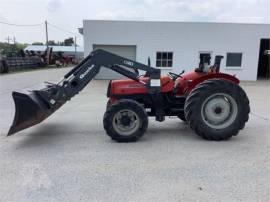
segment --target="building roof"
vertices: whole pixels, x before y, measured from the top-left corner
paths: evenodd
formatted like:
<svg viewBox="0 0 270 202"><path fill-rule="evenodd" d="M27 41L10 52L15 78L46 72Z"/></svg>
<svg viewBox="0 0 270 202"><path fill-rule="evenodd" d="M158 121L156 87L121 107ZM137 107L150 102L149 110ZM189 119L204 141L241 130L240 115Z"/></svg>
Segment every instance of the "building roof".
<svg viewBox="0 0 270 202"><path fill-rule="evenodd" d="M215 21L211 22L195 21L161 21L143 20L110 20L92 19L84 19L83 22L93 21L94 22L113 22L136 23L170 23L187 24L223 24L221 25L227 24L244 25L257 25L262 26L266 25L269 26L270 24L270 23L259 23L241 22L213 22ZM83 29L81 32L79 27L79 33L83 34Z"/></svg>
<svg viewBox="0 0 270 202"><path fill-rule="evenodd" d="M53 52L75 52L75 46L48 46L53 48ZM23 50L27 51L25 50L32 51L40 51L42 52L46 50L46 45L29 45ZM76 51L79 52L84 52L84 48L82 47L78 47L78 45Z"/></svg>

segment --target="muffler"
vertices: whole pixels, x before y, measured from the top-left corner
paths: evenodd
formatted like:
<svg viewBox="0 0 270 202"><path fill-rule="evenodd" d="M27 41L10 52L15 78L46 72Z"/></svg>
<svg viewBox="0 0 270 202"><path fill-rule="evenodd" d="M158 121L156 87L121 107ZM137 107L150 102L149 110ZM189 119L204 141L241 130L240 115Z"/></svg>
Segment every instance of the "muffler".
<svg viewBox="0 0 270 202"><path fill-rule="evenodd" d="M48 117L64 104L66 102L57 102L53 103L53 105L48 102L47 99L44 99L46 94L47 93L42 90L38 91L37 89L37 91L33 91L29 94L25 94L17 92L13 92L12 95L14 100L15 106L15 115L12 126L11 126L7 135L9 136L17 132L27 128L35 125L41 122Z"/></svg>

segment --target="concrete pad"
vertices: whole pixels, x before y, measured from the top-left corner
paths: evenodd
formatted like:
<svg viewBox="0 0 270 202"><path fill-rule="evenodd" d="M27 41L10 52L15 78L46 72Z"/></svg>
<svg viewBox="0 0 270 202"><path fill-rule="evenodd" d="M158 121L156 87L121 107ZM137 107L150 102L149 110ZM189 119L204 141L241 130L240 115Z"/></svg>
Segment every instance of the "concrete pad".
<svg viewBox="0 0 270 202"><path fill-rule="evenodd" d="M212 142L206 141L197 136L182 122L178 119L166 119L164 123L155 122L151 117L148 130L142 140L135 143L117 143L111 140L105 133L102 122L107 100L106 95L107 81L93 81L83 91L46 120L40 124L20 132L10 137L5 136L12 122L14 114L14 106L11 94L13 90L22 91L41 88L43 81L57 82L70 69L66 68L54 70L46 70L6 75L0 76L0 183L0 201L147 201L270 201L270 195L270 85L269 81L245 82L241 83L250 98L251 110L250 119L245 128L239 135L228 141L218 142Z"/></svg>

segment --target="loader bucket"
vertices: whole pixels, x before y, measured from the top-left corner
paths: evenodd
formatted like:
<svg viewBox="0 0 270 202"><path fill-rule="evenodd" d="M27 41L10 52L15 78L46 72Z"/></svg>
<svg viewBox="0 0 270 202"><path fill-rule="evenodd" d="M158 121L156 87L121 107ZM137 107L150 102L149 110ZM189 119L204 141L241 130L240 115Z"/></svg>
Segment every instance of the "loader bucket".
<svg viewBox="0 0 270 202"><path fill-rule="evenodd" d="M47 104L39 97L37 92L33 91L33 92L29 94L25 94L17 92L13 92L12 95L14 100L15 106L15 115L13 123L9 130L8 134L7 135L9 136L17 132L37 124L41 122L49 116L56 110L63 105L63 103L57 105L53 108L52 108Z"/></svg>

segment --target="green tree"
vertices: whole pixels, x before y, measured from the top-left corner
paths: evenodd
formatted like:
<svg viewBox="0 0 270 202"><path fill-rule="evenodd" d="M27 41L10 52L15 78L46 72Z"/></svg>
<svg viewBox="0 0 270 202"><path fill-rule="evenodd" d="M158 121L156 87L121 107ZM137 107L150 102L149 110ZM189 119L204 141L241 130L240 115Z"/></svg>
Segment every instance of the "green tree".
<svg viewBox="0 0 270 202"><path fill-rule="evenodd" d="M32 45L43 45L43 43L41 42L33 42Z"/></svg>
<svg viewBox="0 0 270 202"><path fill-rule="evenodd" d="M64 42L60 41L59 40L57 44L60 46L64 46L65 45Z"/></svg>
<svg viewBox="0 0 270 202"><path fill-rule="evenodd" d="M58 45L57 42L56 44L54 40L49 40L48 42L48 46L49 45L53 46Z"/></svg>
<svg viewBox="0 0 270 202"><path fill-rule="evenodd" d="M0 54L4 55L8 55L7 54L12 52L16 53L23 49L27 47L27 44L19 43L13 44L9 44L5 42L0 42Z"/></svg>
<svg viewBox="0 0 270 202"><path fill-rule="evenodd" d="M66 46L70 46L74 45L74 41L72 37L65 39L64 42L65 47Z"/></svg>
<svg viewBox="0 0 270 202"><path fill-rule="evenodd" d="M21 50L27 47L29 45L25 43L16 43L16 48L14 49L19 50Z"/></svg>

